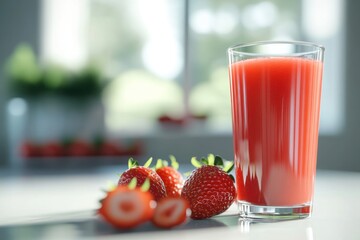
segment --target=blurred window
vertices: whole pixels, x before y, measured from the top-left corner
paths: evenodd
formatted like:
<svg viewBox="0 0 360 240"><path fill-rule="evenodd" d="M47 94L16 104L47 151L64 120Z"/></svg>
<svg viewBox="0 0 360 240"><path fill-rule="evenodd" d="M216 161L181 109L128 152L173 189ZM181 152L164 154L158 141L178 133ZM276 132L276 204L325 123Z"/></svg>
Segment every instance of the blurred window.
<svg viewBox="0 0 360 240"><path fill-rule="evenodd" d="M260 0L208 0L200 1L178 0L173 1L159 0L128 0L124 1L110 0L43 0L43 35L42 54L44 61L57 61L74 68L89 63L98 65L108 80L103 96L106 113L106 126L109 132L128 131L143 133L151 131L156 125L156 119L162 115L180 117L186 114L208 116L208 120L203 124L211 131L231 132L230 104L226 49L230 46L242 42L265 40L297 40L302 39L324 44L326 48L321 123L321 134L335 134L341 132L344 121L344 82L342 78L343 41L342 36L343 14L343 4L341 0Z"/></svg>
<svg viewBox="0 0 360 240"><path fill-rule="evenodd" d="M210 115L209 123L212 129L217 129L230 132L231 128L230 96L227 66L228 62L226 51L228 47L239 43L264 40L294 40L300 38L300 24L298 20L300 17L300 10L299 1L295 0L283 0L261 1L245 0L235 1L206 0L208 1L190 1L190 17L189 21L190 37L190 68L192 89L190 95L190 109L196 112L205 113Z"/></svg>

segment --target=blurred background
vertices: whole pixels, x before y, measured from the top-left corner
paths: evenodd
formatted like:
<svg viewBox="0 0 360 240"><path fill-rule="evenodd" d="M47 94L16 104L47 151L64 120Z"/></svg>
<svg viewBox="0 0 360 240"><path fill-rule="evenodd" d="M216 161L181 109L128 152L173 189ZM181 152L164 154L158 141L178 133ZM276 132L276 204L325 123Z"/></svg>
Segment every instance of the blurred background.
<svg viewBox="0 0 360 240"><path fill-rule="evenodd" d="M336 0L214 0L193 1L185 0L130 0L119 1L113 0L0 0L0 168L4 170L51 170L64 171L104 167L126 163L130 155L142 161L150 156L157 158L167 158L169 154L174 154L180 162L189 162L190 156L203 156L211 152L232 160L231 119L226 50L230 46L243 42L265 40L298 40L315 42L325 46L325 68L321 111L318 168L360 171L359 139L360 101L358 71L360 32L358 27L360 2Z"/></svg>

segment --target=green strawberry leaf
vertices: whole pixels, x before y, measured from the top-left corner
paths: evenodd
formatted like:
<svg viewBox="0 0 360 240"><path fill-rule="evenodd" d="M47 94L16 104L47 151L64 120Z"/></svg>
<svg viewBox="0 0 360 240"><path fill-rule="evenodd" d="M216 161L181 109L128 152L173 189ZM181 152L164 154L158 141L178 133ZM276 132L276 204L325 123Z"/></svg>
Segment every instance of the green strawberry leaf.
<svg viewBox="0 0 360 240"><path fill-rule="evenodd" d="M128 185L128 188L131 189L135 189L135 188L137 185L137 178L135 177L133 178L132 178Z"/></svg>
<svg viewBox="0 0 360 240"><path fill-rule="evenodd" d="M203 164L199 161L198 161L196 157L192 157L191 160L192 165L197 168L200 168Z"/></svg>
<svg viewBox="0 0 360 240"><path fill-rule="evenodd" d="M234 166L234 162L232 161L227 161L225 164L224 169L223 167L223 171L226 171L224 172L229 173L233 170Z"/></svg>
<svg viewBox="0 0 360 240"><path fill-rule="evenodd" d="M159 169L163 167L163 161L160 159L158 159L156 165L155 164L155 169Z"/></svg>
<svg viewBox="0 0 360 240"><path fill-rule="evenodd" d="M215 165L215 156L213 154L209 154L207 158L208 164L208 165L213 166Z"/></svg>
<svg viewBox="0 0 360 240"><path fill-rule="evenodd" d="M149 168L151 164L153 159L151 156L146 162L144 165L144 167L148 168L148 166Z"/></svg>
<svg viewBox="0 0 360 240"><path fill-rule="evenodd" d="M169 158L171 162L171 166L176 170L180 169L179 168L179 164L176 159L174 155L169 155Z"/></svg>
<svg viewBox="0 0 360 240"><path fill-rule="evenodd" d="M235 179L233 175L229 175L229 177L233 180L231 181L235 182Z"/></svg>
<svg viewBox="0 0 360 240"><path fill-rule="evenodd" d="M162 163L164 167L169 166L169 165L168 161L164 160L162 160Z"/></svg>
<svg viewBox="0 0 360 240"><path fill-rule="evenodd" d="M131 168L138 167L139 166L138 162L134 159L133 158L129 158L128 163L128 168L130 169Z"/></svg>
<svg viewBox="0 0 360 240"><path fill-rule="evenodd" d="M150 188L150 180L151 179L147 178L146 179L140 188L142 190L140 191L147 192Z"/></svg>
<svg viewBox="0 0 360 240"><path fill-rule="evenodd" d="M203 157L200 159L200 161L202 164L203 165L209 165L209 162L207 158Z"/></svg>
<svg viewBox="0 0 360 240"><path fill-rule="evenodd" d="M223 159L219 156L215 156L214 165L217 166L224 166L224 164Z"/></svg>

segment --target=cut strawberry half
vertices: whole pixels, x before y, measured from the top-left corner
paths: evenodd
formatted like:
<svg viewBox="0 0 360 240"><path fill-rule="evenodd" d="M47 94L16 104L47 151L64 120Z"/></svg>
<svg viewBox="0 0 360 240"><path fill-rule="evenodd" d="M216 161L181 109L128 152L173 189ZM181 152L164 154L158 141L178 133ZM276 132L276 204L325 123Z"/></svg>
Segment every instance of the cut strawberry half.
<svg viewBox="0 0 360 240"><path fill-rule="evenodd" d="M187 218L191 215L190 206L187 200L181 197L167 197L158 201L152 220L153 224L161 228L171 228L186 222Z"/></svg>
<svg viewBox="0 0 360 240"><path fill-rule="evenodd" d="M118 228L125 229L133 228L151 219L153 215L154 209L156 204L151 193L149 192L145 192L138 188L131 189L127 186L117 186L116 189L108 193L106 197L101 201L102 205L99 210L99 214L108 222L114 226Z"/></svg>

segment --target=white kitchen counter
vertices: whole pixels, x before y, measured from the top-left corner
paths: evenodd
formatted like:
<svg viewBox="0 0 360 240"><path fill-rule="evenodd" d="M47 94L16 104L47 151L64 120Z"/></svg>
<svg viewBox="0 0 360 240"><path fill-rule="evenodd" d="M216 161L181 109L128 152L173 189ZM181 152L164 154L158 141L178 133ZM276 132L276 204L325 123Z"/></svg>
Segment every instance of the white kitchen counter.
<svg viewBox="0 0 360 240"><path fill-rule="evenodd" d="M116 183L115 169L83 174L49 175L0 174L0 240L23 239L129 239L218 239L290 239L323 240L360 239L360 173L328 171L318 171L316 184L313 216L309 219L288 221L273 223L258 223L242 220L236 215L237 211L235 206L231 207L225 214L206 220L191 220L186 224L172 230L159 230L148 224L130 232L116 231L93 214L98 205L97 201L102 195L101 188L105 188L108 181Z"/></svg>

